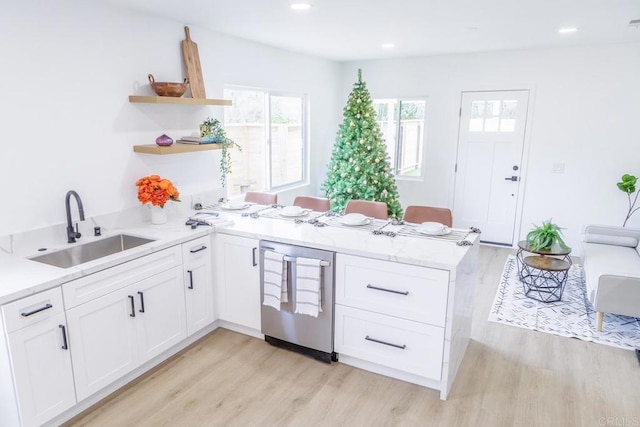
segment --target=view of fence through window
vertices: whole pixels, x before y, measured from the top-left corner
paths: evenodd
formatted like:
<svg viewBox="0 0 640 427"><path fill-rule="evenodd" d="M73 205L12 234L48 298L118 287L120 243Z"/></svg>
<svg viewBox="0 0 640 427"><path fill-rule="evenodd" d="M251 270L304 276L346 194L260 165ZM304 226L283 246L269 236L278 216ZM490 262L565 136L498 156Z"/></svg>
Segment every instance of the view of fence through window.
<svg viewBox="0 0 640 427"><path fill-rule="evenodd" d="M233 89L224 90L224 98L232 100L232 107L225 109L225 129L229 137L242 147L242 151L231 150L232 172L227 178L227 190L229 196L238 195L250 190L269 190L303 181L305 177L305 154L304 97L273 94L268 91L252 89Z"/></svg>
<svg viewBox="0 0 640 427"><path fill-rule="evenodd" d="M377 115L376 119L380 127L387 145L387 149L394 172L398 176L421 176L425 120L425 101L406 101L394 99L383 99L372 101Z"/></svg>

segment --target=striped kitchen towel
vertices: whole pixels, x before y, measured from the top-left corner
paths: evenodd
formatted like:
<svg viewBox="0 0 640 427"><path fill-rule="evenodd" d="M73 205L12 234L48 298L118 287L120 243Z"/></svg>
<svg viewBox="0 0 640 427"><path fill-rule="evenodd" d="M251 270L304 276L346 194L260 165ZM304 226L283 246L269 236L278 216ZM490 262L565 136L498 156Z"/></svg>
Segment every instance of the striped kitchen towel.
<svg viewBox="0 0 640 427"><path fill-rule="evenodd" d="M287 263L284 259L284 255L273 251L264 251L263 268L264 273L263 284L263 305L270 306L279 311L282 303L288 302L287 283L287 274L288 270Z"/></svg>
<svg viewBox="0 0 640 427"><path fill-rule="evenodd" d="M296 260L296 302L295 313L308 315L316 318L322 310L321 305L321 260L315 259L297 257Z"/></svg>

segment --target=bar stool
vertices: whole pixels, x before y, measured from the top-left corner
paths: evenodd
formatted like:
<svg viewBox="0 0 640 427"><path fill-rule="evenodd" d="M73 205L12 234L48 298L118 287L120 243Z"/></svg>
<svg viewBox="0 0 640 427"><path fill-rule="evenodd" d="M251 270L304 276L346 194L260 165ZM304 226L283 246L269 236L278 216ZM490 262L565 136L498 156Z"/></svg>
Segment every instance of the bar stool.
<svg viewBox="0 0 640 427"><path fill-rule="evenodd" d="M388 219L388 208L386 203L382 202L362 200L350 200L347 205L345 210L345 214L354 213L360 213L367 216L385 220Z"/></svg>
<svg viewBox="0 0 640 427"><path fill-rule="evenodd" d="M301 207L305 209L311 209L314 211L322 212L326 212L330 210L330 201L326 198L310 196L297 196L294 200L293 205Z"/></svg>
<svg viewBox="0 0 640 427"><path fill-rule="evenodd" d="M452 217L451 210L446 208L423 206L408 206L405 211L403 219L404 221L412 223L433 222L437 222L449 227L452 227Z"/></svg>
<svg viewBox="0 0 640 427"><path fill-rule="evenodd" d="M249 191L245 194L244 201L247 202L263 205L268 205L277 204L277 194L268 193L262 192Z"/></svg>

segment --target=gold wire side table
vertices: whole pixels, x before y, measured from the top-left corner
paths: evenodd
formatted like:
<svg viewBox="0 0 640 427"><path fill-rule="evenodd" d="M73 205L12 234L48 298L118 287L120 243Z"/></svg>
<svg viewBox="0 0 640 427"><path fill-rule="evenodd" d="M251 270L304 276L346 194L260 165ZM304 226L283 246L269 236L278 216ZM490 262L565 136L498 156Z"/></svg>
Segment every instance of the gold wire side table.
<svg viewBox="0 0 640 427"><path fill-rule="evenodd" d="M560 247L549 250L534 250L528 245L527 241L521 241L517 244L519 248L516 255L518 267L518 276L523 285L523 289L526 296L541 302L547 303L560 301L561 299L568 276L568 272L572 264L570 254L572 249L567 247L561 248ZM525 253L530 253L535 255L525 256Z"/></svg>

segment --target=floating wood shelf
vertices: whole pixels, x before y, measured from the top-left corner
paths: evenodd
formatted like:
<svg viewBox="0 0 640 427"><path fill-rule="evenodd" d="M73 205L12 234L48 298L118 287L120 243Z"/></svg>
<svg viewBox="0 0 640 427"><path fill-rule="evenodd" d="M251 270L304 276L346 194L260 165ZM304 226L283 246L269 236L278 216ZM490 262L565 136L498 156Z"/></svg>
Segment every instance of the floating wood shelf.
<svg viewBox="0 0 640 427"><path fill-rule="evenodd" d="M209 105L232 106L232 100L218 99L202 99L192 98L174 97L144 96L139 96L129 95L129 102L134 103L170 104L189 105Z"/></svg>
<svg viewBox="0 0 640 427"><path fill-rule="evenodd" d="M183 153L213 150L217 150L222 149L220 145L215 143L205 144L185 144L175 143L170 146L159 146L156 144L140 145L136 145L133 147L133 151L139 153L162 155Z"/></svg>

